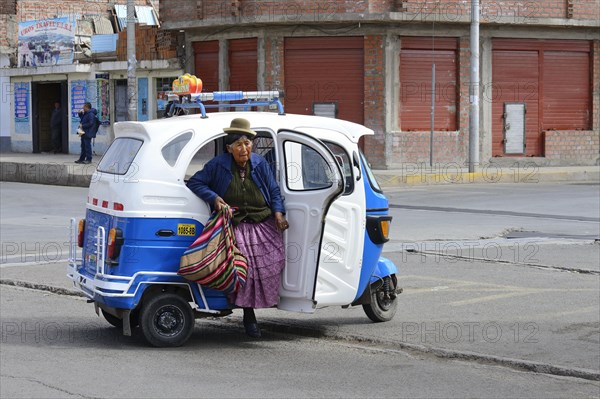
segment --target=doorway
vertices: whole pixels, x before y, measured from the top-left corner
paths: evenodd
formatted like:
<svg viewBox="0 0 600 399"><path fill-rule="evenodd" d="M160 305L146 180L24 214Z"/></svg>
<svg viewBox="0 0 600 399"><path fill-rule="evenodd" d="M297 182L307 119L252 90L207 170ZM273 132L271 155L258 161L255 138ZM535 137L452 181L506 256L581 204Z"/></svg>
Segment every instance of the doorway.
<svg viewBox="0 0 600 399"><path fill-rule="evenodd" d="M128 85L128 81L125 79L120 79L115 81L115 122L127 121L129 120L128 111L128 99L127 95Z"/></svg>
<svg viewBox="0 0 600 399"><path fill-rule="evenodd" d="M56 82L34 82L32 85L32 95L33 133L32 141L33 147L33 153L51 152L55 149L52 141L50 125L51 116L54 109L54 105L57 101L61 104L62 116L62 127L60 137L60 153L68 153L68 112L67 80Z"/></svg>

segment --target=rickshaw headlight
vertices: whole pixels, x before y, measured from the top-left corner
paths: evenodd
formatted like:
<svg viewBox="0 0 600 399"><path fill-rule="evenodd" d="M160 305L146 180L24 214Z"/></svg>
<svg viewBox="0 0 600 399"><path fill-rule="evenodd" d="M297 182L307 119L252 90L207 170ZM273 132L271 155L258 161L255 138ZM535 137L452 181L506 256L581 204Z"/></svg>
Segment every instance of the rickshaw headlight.
<svg viewBox="0 0 600 399"><path fill-rule="evenodd" d="M122 245L124 241L122 231L120 228L112 228L109 232L108 236L107 249L107 257L110 261L114 261L119 257Z"/></svg>
<svg viewBox="0 0 600 399"><path fill-rule="evenodd" d="M83 248L84 244L84 240L85 224L86 223L85 219L80 219L78 225L78 230L77 241L78 247Z"/></svg>
<svg viewBox="0 0 600 399"><path fill-rule="evenodd" d="M390 220L381 220L380 223L382 235L383 237L386 241L389 240L389 234Z"/></svg>
<svg viewBox="0 0 600 399"><path fill-rule="evenodd" d="M380 216L367 216L366 224L366 228L370 239L374 244L382 244L389 241L389 232L392 216L382 215Z"/></svg>

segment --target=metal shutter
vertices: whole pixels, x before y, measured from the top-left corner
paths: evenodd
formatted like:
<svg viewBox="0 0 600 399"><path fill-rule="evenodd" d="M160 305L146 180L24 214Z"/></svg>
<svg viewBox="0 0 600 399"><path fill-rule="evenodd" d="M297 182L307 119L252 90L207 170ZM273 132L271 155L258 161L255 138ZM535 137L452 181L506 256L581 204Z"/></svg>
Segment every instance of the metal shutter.
<svg viewBox="0 0 600 399"><path fill-rule="evenodd" d="M250 38L248 39L235 39L229 41L229 70L230 74L229 81L229 90L253 91L257 90L257 38Z"/></svg>
<svg viewBox="0 0 600 399"><path fill-rule="evenodd" d="M543 114L541 126L541 130L575 130L579 129L584 130L591 129L591 103L590 60L589 53L570 51L545 51L543 67Z"/></svg>
<svg viewBox="0 0 600 399"><path fill-rule="evenodd" d="M526 156L538 156L542 154L542 136L538 127L538 51L524 51L494 50L492 63L493 67L492 77L493 83L491 88L486 87L486 96L483 100L493 99L492 108L492 156L504 156L504 103L525 103L526 109L525 125L526 145Z"/></svg>
<svg viewBox="0 0 600 399"><path fill-rule="evenodd" d="M195 73L203 82L203 92L219 91L219 43L216 39L215 41L197 42L192 43L195 55Z"/></svg>
<svg viewBox="0 0 600 399"><path fill-rule="evenodd" d="M404 131L430 131L432 84L432 63L435 62L436 68L435 121L434 128L439 131L457 131L457 55L458 41L454 38L401 37L400 70L400 128Z"/></svg>
<svg viewBox="0 0 600 399"><path fill-rule="evenodd" d="M337 110L337 118L364 124L364 37L311 37L285 38L284 72L285 76L285 99L286 113L313 114L313 105L321 103L335 103Z"/></svg>
<svg viewBox="0 0 600 399"><path fill-rule="evenodd" d="M492 156L503 156L504 103L521 102L526 103L526 156L540 156L544 155L543 140L543 131L551 129L571 130L584 129L591 129L592 108L591 87L591 42L582 40L545 40L493 39L492 70L492 86L485 88L485 99L492 101Z"/></svg>
<svg viewBox="0 0 600 399"><path fill-rule="evenodd" d="M195 57L195 75L201 79L203 83L203 92L208 92L219 91L219 43L218 39L213 41L199 42L194 42L193 46ZM214 108L208 108L205 112L217 112L218 110ZM211 102L207 102L209 105Z"/></svg>

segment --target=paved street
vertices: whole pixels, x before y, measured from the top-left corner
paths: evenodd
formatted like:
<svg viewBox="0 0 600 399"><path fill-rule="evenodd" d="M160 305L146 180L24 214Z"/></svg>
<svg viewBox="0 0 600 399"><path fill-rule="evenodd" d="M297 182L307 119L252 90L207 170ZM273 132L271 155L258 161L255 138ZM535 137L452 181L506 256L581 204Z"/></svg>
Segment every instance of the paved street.
<svg viewBox="0 0 600 399"><path fill-rule="evenodd" d="M93 313L93 306L74 296L49 293L71 288L65 276L66 243L68 218L83 216L86 189L9 183L0 183L2 251L0 260L2 337L1 397L51 397L194 396L200 388L208 396L239 397L383 397L599 397L600 359L600 187L596 184L517 184L455 185L398 188L387 191L394 219L390 241L384 253L398 265L403 292L395 319L387 323L371 324L360 307L319 309L314 315L301 315L274 310L257 311L267 337L261 342L249 341L242 332L239 312L219 320L199 321L188 346L172 350L147 349L139 337L124 338ZM95 368L115 384L105 384L90 371ZM6 284L20 284L43 289L33 290ZM159 375L169 384L153 384ZM204 370L205 360L210 358L212 367ZM197 377L197 386L190 382L192 373ZM247 386L240 381L245 378L252 382ZM59 360L61 368L52 367Z"/></svg>
<svg viewBox="0 0 600 399"><path fill-rule="evenodd" d="M430 356L353 342L344 342L268 332L262 340L254 341L245 336L239 323L205 321L197 324L194 334L185 347L172 349L147 348L140 339L124 337L102 320L90 317L88 304L83 300L32 290L3 286L1 298L2 314L2 344L0 397L4 398L23 397L33 398L110 397L232 397L257 398L312 397L336 398L395 397L427 398L438 397L549 397L590 398L598 392L598 383L572 378L518 372L507 368L461 361L444 361Z"/></svg>

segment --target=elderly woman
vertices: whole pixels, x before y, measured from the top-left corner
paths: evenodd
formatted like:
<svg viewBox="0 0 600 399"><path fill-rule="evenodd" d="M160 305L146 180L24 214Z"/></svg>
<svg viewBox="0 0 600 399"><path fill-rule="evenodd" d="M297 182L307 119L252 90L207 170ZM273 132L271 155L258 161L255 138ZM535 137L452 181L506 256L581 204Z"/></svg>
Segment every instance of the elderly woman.
<svg viewBox="0 0 600 399"><path fill-rule="evenodd" d="M227 134L225 141L227 152L212 159L188 181L187 186L198 196L218 211L225 205L231 206L234 210L232 219L238 247L247 258L249 267L246 284L231 300L244 311L243 320L246 332L249 336L257 338L261 336L254 312L254 308L268 308L277 304L281 273L285 263L285 258L282 232L290 226L284 216L285 210L279 187L268 162L261 156L252 152L252 141L256 135L245 118L235 118L229 128L223 128Z"/></svg>

